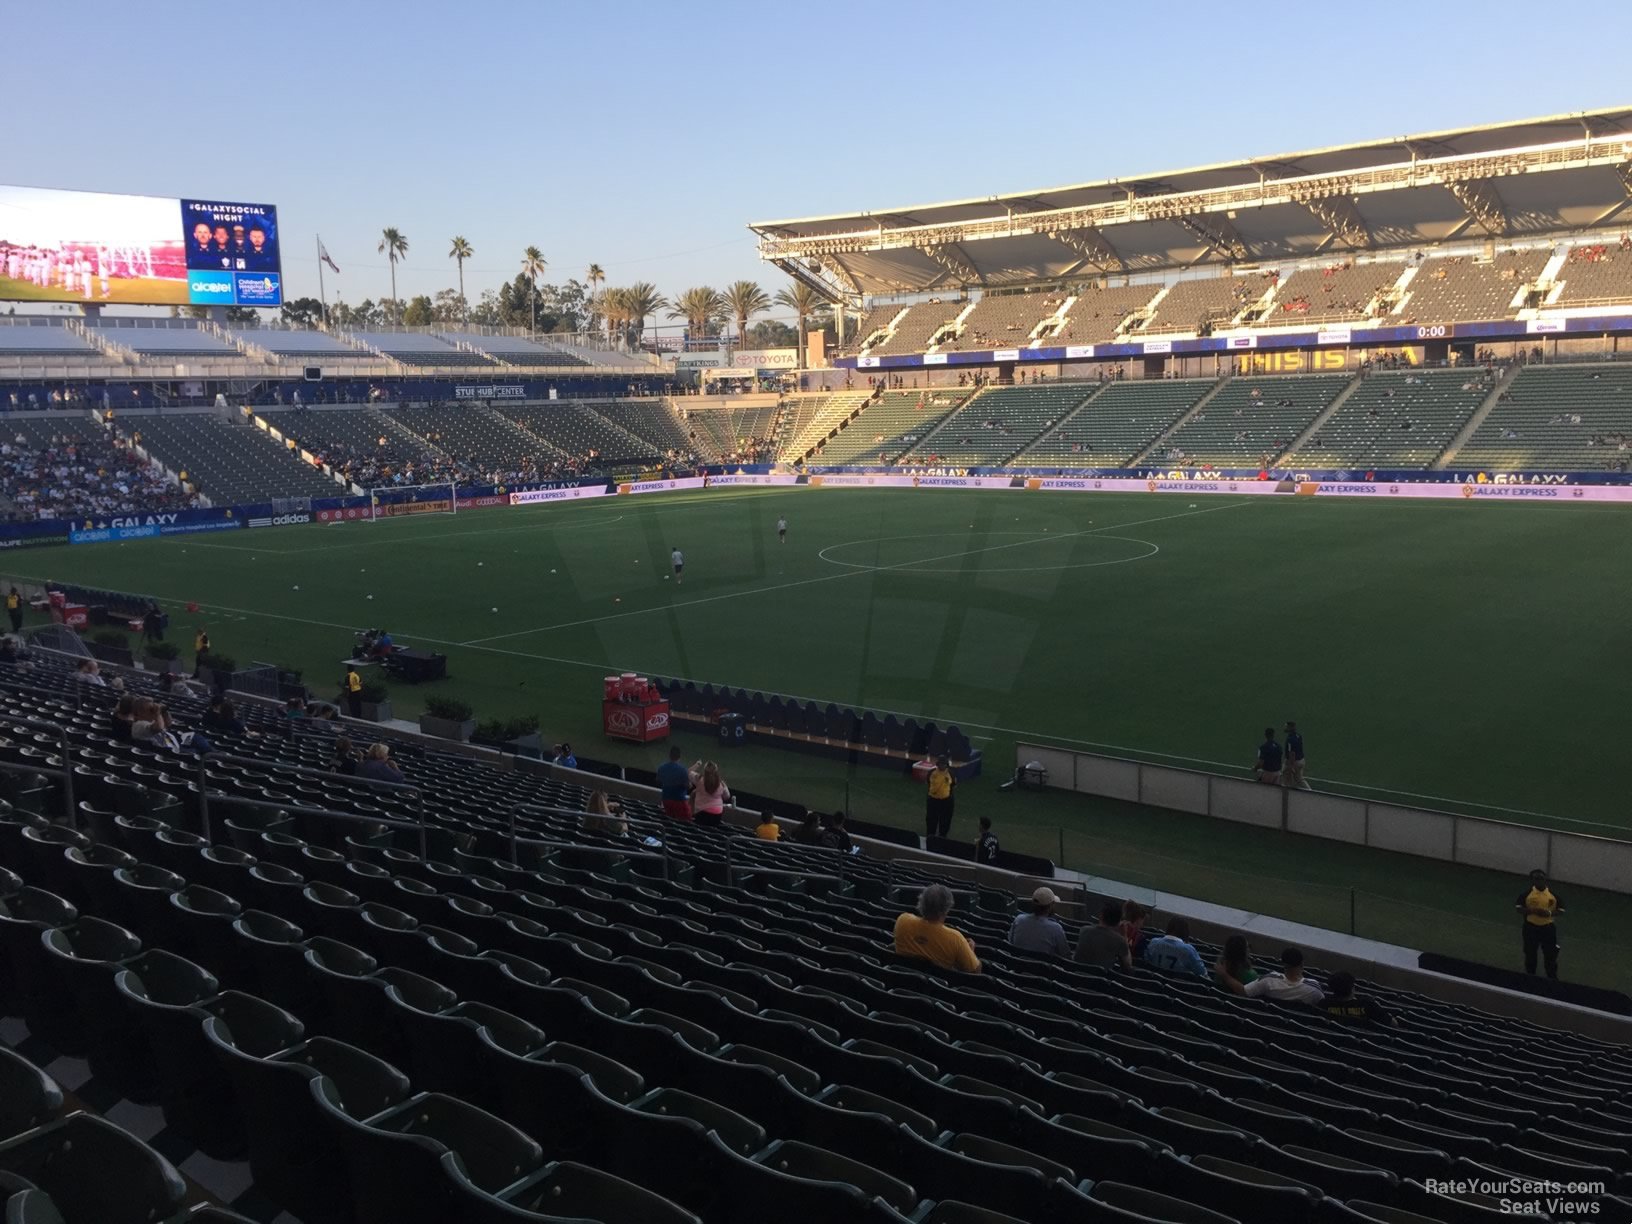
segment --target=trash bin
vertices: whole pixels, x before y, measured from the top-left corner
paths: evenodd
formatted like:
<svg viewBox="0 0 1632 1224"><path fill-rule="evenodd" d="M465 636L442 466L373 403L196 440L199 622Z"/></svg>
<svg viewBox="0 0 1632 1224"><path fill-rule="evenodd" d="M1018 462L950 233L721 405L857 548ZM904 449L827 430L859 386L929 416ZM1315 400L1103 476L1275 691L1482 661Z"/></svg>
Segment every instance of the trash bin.
<svg viewBox="0 0 1632 1224"><path fill-rule="evenodd" d="M718 721L718 731L721 747L740 747L746 742L746 720L741 713L728 713L721 716Z"/></svg>

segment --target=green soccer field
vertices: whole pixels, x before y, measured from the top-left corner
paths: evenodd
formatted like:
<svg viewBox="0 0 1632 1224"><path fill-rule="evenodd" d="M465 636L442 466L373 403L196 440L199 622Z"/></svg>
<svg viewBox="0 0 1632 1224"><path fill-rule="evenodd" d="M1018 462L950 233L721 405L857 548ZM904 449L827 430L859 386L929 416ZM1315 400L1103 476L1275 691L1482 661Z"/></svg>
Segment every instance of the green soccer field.
<svg viewBox="0 0 1632 1224"><path fill-rule="evenodd" d="M1020 738L1245 774L1264 726L1300 722L1316 787L1586 832L1624 835L1629 819L1617 763L1632 726L1625 690L1628 512L1606 507L1259 498L797 488L683 493L340 525L268 529L31 552L8 560L19 576L84 582L159 596L184 647L202 622L223 654L298 667L319 692L333 691L354 629L372 625L449 655L447 682L391 691L399 718L436 692L470 701L480 718L537 713L549 739L570 739L582 754L651 765L659 754L599 738L599 681L611 671L669 675L958 723L987 755L987 776L960 791L960 836L986 811L1002 823L1005 845L1127 880L1347 929L1367 934L1423 946L1423 923L1458 921L1457 949L1511 959L1511 882L1482 872L1062 795L998 796ZM731 754L725 773L736 785L916 828L922 815L918 789L887 772L753 747ZM664 579L673 545L686 552L684 583ZM775 539L779 513L791 524L786 546Z"/></svg>

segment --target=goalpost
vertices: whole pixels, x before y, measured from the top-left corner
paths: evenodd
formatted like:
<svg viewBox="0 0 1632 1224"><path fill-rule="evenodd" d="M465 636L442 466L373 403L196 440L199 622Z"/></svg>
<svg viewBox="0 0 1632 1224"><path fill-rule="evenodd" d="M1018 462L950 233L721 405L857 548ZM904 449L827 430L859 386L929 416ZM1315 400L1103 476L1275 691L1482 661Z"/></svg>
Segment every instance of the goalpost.
<svg viewBox="0 0 1632 1224"><path fill-rule="evenodd" d="M382 486L365 490L369 500L369 521L377 521L384 518L432 514L457 514L457 486L455 482L445 483L399 486Z"/></svg>

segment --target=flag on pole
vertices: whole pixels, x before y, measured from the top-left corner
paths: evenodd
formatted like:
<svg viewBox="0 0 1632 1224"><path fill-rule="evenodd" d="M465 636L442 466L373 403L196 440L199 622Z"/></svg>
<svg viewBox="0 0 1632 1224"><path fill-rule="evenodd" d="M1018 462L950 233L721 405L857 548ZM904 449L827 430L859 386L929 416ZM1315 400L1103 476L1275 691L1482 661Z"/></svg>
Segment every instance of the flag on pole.
<svg viewBox="0 0 1632 1224"><path fill-rule="evenodd" d="M326 264L334 272L339 273L340 269L327 251L319 238L319 252L321 261Z"/></svg>

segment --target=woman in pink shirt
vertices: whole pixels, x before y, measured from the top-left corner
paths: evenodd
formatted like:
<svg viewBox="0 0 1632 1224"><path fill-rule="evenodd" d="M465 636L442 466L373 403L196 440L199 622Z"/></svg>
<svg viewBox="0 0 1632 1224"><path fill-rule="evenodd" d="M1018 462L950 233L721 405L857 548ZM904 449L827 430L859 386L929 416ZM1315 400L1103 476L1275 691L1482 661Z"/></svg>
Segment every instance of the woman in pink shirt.
<svg viewBox="0 0 1632 1224"><path fill-rule="evenodd" d="M729 789L724 782L716 763L698 761L691 768L692 801L695 823L704 826L718 826L722 823L724 806L730 799Z"/></svg>

